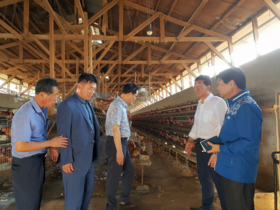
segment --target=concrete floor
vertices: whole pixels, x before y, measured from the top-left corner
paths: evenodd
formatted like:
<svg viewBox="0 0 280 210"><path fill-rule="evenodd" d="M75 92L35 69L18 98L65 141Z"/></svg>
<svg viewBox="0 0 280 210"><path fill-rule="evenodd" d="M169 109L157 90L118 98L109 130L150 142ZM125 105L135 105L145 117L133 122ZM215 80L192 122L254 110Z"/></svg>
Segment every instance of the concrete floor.
<svg viewBox="0 0 280 210"><path fill-rule="evenodd" d="M167 156L161 153L162 151L155 149L154 153L151 157L152 165L149 167L145 166L144 179L144 184L148 185L150 189L149 192L143 193L136 192L136 188L141 182L141 169L138 165L136 167L131 200L137 202L139 206L131 209L136 210L189 210L190 207L199 207L201 203L201 187L199 182L187 167L182 167ZM60 169L54 167L50 167L47 171L47 177L44 189L41 210L47 210L51 209L56 210L64 209L63 187ZM91 201L89 209L104 210L106 203L105 189L106 177L106 155L104 150L105 146L105 138L101 137L101 155L100 162L96 164L96 184L94 194ZM0 186L0 209L7 210L16 210L16 206L14 202L11 186L4 187ZM0 172L0 178L4 176L8 181L10 172ZM220 210L219 202L217 198L215 198L216 202L214 204L216 210ZM118 198L121 191L121 184L117 197Z"/></svg>

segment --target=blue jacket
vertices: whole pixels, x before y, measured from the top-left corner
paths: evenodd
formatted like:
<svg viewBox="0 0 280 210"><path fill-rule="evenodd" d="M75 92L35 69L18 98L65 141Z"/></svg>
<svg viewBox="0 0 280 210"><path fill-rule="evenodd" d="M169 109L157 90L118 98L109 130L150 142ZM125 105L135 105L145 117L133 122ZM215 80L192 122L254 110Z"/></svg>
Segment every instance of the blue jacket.
<svg viewBox="0 0 280 210"><path fill-rule="evenodd" d="M99 156L99 143L100 135L99 126L93 109L90 103L90 105L94 122L94 127L95 131L94 133L91 127L90 122L86 114L81 102L76 94L74 94L59 104L57 111L57 135L60 136L68 137L68 144L67 148L59 148L60 156L60 166L62 166L69 163L73 163L74 170L78 169L82 171L89 170L94 161L97 161Z"/></svg>
<svg viewBox="0 0 280 210"><path fill-rule="evenodd" d="M220 151L217 155L217 160L215 168L216 172L225 177L236 182L247 183L253 183L256 181L259 159L259 153L262 123L263 120L261 111L259 107L251 97L249 90L244 90L233 97L227 100L228 109L225 116L224 123L221 129L219 137L223 143L220 147Z"/></svg>

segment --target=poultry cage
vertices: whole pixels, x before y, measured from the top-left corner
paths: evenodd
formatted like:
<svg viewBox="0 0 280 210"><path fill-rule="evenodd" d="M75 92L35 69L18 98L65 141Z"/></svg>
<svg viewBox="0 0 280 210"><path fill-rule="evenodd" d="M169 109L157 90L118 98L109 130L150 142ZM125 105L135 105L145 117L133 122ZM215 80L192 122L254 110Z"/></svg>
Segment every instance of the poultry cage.
<svg viewBox="0 0 280 210"><path fill-rule="evenodd" d="M149 86L139 86L138 95L136 99L136 101L150 101L151 99L151 88L153 87Z"/></svg>
<svg viewBox="0 0 280 210"><path fill-rule="evenodd" d="M3 112L1 112L0 119L0 171L3 170L9 169L11 166L11 161L12 157L11 152L12 147L11 146L11 128L12 118L12 114L8 114L8 112L6 116Z"/></svg>

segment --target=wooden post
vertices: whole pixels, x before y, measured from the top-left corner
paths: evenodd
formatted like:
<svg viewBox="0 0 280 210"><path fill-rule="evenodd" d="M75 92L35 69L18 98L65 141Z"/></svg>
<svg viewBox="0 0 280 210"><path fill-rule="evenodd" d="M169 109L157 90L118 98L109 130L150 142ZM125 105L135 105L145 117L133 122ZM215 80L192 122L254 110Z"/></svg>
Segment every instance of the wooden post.
<svg viewBox="0 0 280 210"><path fill-rule="evenodd" d="M88 13L86 12L84 12L83 24L84 26L84 72L88 72L88 63L89 65L88 56Z"/></svg>
<svg viewBox="0 0 280 210"><path fill-rule="evenodd" d="M117 63L121 64L122 62L122 41L119 41L118 44L118 58L119 62Z"/></svg>
<svg viewBox="0 0 280 210"><path fill-rule="evenodd" d="M61 57L63 68L65 65L65 40L62 40L61 43ZM62 85L62 99L65 100L65 96L66 92L65 82L63 82ZM65 79L65 70L66 69L62 68L62 78Z"/></svg>
<svg viewBox="0 0 280 210"><path fill-rule="evenodd" d="M121 70L121 64L118 64L118 90L120 93L121 89L120 91L120 86L121 80L120 82Z"/></svg>
<svg viewBox="0 0 280 210"><path fill-rule="evenodd" d="M21 40L19 43L19 55L20 63L23 63L23 45Z"/></svg>
<svg viewBox="0 0 280 210"><path fill-rule="evenodd" d="M151 47L149 44L148 49L148 65L151 65Z"/></svg>
<svg viewBox="0 0 280 210"><path fill-rule="evenodd" d="M201 74L202 69L201 68L201 63L200 59L197 63L197 66L199 74Z"/></svg>
<svg viewBox="0 0 280 210"><path fill-rule="evenodd" d="M50 76L51 78L55 78L54 69L54 62L55 54L54 37L54 21L52 16L50 14L49 19L49 36L50 48L49 52L50 50L50 64L49 62L50 70Z"/></svg>
<svg viewBox="0 0 280 210"><path fill-rule="evenodd" d="M24 0L23 19L23 32L24 34L28 34L29 32L29 0Z"/></svg>
<svg viewBox="0 0 280 210"><path fill-rule="evenodd" d="M90 65L88 73L94 74L93 73L93 68L92 53L93 47L92 36L92 32L90 29L89 34L89 43L88 41L89 49L89 57L88 55L89 65Z"/></svg>
<svg viewBox="0 0 280 210"><path fill-rule="evenodd" d="M228 43L229 52L231 60L231 65L234 66L233 51L233 46L232 39L230 39L229 38Z"/></svg>
<svg viewBox="0 0 280 210"><path fill-rule="evenodd" d="M252 19L253 33L255 44L256 55L258 58L259 54L259 51L258 46L259 38L258 23L256 18L254 18Z"/></svg>
<svg viewBox="0 0 280 210"><path fill-rule="evenodd" d="M77 81L79 77L79 60L80 59L76 58L76 77Z"/></svg>
<svg viewBox="0 0 280 210"><path fill-rule="evenodd" d="M20 97L20 95L22 91L22 80L19 80L19 90L18 94Z"/></svg>
<svg viewBox="0 0 280 210"><path fill-rule="evenodd" d="M215 65L215 55L213 51L211 51L211 64L214 72L214 76L216 76Z"/></svg>
<svg viewBox="0 0 280 210"><path fill-rule="evenodd" d="M181 74L180 76L181 82L181 86L183 91L185 89L184 85L184 81L183 74Z"/></svg>
<svg viewBox="0 0 280 210"><path fill-rule="evenodd" d="M119 3L119 41L122 40L123 40L123 0L120 0Z"/></svg>
<svg viewBox="0 0 280 210"><path fill-rule="evenodd" d="M44 78L45 76L45 65L46 64L42 63L42 73L41 77Z"/></svg>
<svg viewBox="0 0 280 210"><path fill-rule="evenodd" d="M189 77L189 86L191 87L193 85L192 82L192 76L189 74L188 73Z"/></svg>

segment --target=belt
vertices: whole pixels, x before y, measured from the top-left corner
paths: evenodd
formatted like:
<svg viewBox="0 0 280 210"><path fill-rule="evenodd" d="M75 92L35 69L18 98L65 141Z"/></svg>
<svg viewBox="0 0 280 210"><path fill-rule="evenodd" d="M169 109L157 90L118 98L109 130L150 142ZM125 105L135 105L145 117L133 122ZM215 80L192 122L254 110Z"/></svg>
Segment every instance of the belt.
<svg viewBox="0 0 280 210"><path fill-rule="evenodd" d="M129 140L129 137L121 137L121 140ZM112 138L114 137L112 136L107 136Z"/></svg>
<svg viewBox="0 0 280 210"><path fill-rule="evenodd" d="M196 143L200 143L202 141L206 139L198 138L196 139Z"/></svg>
<svg viewBox="0 0 280 210"><path fill-rule="evenodd" d="M36 158L41 158L45 157L46 153L42 153L40 154L36 154L28 157L24 157L23 159Z"/></svg>

